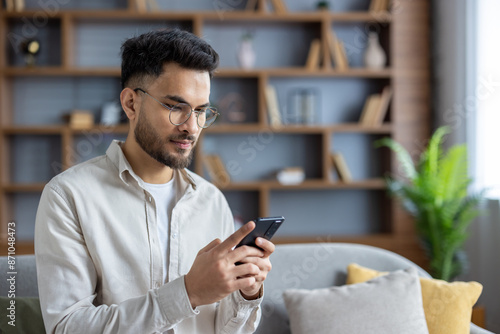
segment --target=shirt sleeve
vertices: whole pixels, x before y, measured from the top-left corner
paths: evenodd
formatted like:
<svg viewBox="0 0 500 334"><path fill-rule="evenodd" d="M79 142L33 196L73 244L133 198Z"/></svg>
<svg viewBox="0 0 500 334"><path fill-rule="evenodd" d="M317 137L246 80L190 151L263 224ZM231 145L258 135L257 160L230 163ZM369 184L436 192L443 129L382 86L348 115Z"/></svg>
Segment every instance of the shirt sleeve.
<svg viewBox="0 0 500 334"><path fill-rule="evenodd" d="M229 333L233 334L254 333L259 324L261 316L261 308L260 306L264 296L254 300L247 300L241 295L240 291L236 291L220 301L216 315L216 324L215 333ZM223 222L224 220L228 233L225 238L234 232L234 222L233 217L228 205L226 203Z"/></svg>
<svg viewBox="0 0 500 334"><path fill-rule="evenodd" d="M60 189L49 184L43 191L36 218L35 235L35 247L40 303L47 333L100 333L146 333L161 332L171 328L184 319L194 316L199 312L192 309L188 299L183 276L156 289L149 290L145 295L125 300L118 304L97 306L93 304L98 286L98 275L89 252L86 246L83 233L76 214L69 201Z"/></svg>

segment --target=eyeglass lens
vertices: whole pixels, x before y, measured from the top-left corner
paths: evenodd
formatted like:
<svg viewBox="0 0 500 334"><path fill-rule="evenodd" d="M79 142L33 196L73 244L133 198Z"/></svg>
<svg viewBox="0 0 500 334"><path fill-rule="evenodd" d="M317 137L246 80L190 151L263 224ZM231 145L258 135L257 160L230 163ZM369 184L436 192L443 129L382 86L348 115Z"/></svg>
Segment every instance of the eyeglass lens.
<svg viewBox="0 0 500 334"><path fill-rule="evenodd" d="M180 103L171 107L170 118L171 124L178 125L182 124L187 121L191 113L191 108L189 104ZM207 127L213 123L217 115L216 111L210 108L205 108L201 110L192 111L196 114L198 125L203 128Z"/></svg>

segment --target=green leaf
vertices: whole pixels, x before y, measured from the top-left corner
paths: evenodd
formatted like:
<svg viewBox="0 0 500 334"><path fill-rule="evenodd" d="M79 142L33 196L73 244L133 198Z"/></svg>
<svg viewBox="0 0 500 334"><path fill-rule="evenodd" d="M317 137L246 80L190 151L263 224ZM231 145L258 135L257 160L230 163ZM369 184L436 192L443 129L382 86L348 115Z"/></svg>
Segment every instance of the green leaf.
<svg viewBox="0 0 500 334"><path fill-rule="evenodd" d="M401 145L395 141L390 138L383 138L374 142L376 148L383 147L387 147L396 153L398 159L403 169L405 176L410 179L413 180L417 175L413 161L410 155L406 149Z"/></svg>

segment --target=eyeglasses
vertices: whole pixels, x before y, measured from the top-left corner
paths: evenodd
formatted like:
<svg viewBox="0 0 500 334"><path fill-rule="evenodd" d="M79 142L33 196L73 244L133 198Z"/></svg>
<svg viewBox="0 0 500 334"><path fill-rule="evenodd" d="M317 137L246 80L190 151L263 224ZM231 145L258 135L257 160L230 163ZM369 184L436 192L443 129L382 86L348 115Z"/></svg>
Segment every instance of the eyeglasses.
<svg viewBox="0 0 500 334"><path fill-rule="evenodd" d="M162 103L157 99L141 88L137 88L133 91L140 91L153 99L157 102L163 107L169 111L169 119L172 124L176 126L181 125L187 122L193 112L196 114L197 121L197 125L201 128L207 128L214 123L219 114L216 108L211 106L202 108L201 110L193 110L189 104L185 103L178 103L174 105Z"/></svg>

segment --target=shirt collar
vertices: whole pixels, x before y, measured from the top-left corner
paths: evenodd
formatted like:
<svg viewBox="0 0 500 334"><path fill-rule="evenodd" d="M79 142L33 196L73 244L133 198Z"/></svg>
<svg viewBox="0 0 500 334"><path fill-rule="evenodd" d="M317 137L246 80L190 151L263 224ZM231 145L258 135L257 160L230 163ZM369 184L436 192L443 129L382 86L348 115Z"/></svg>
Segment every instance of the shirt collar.
<svg viewBox="0 0 500 334"><path fill-rule="evenodd" d="M143 189L145 188L144 181L137 175L136 175L125 156L120 146L125 142L117 140L113 140L106 152L106 155L108 158L115 166L118 170L120 179L127 185L129 185L130 177L132 177ZM179 187L184 190L187 190L187 186L191 186L195 191L197 186L194 180L185 169L174 169L174 176L178 181Z"/></svg>

